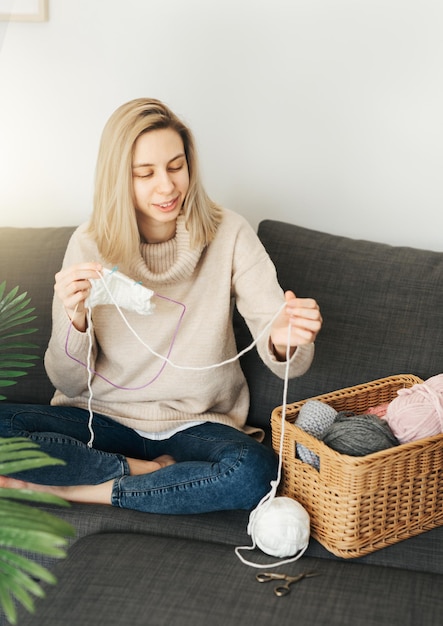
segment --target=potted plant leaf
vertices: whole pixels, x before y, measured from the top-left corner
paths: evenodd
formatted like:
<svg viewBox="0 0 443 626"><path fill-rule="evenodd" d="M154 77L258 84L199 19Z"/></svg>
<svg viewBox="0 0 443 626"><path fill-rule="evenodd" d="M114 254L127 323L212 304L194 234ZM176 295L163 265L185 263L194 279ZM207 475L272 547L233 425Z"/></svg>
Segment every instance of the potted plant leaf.
<svg viewBox="0 0 443 626"><path fill-rule="evenodd" d="M25 553L30 552L55 557L65 557L66 537L75 535L72 526L59 518L26 503L41 503L68 506L65 501L50 494L23 489L0 488L0 604L9 623L17 624L17 603L22 604L28 611L34 612L34 597L42 597L44 593L41 583L56 583L53 574L27 557ZM17 379L25 375L38 357L22 352L38 347L22 339L33 332L37 329L28 326L36 317L26 292L20 294L18 286L6 293L6 281L0 284L0 387L4 388L17 383ZM0 438L0 475L12 474L49 465L64 464L61 460L51 458L39 449L38 445L25 437ZM0 400L4 400L6 396L0 395Z"/></svg>
<svg viewBox="0 0 443 626"><path fill-rule="evenodd" d="M19 293L18 285L6 294L6 280L0 284L0 389L16 384L18 378L26 375L27 369L33 366L38 358L35 354L22 353L22 350L34 349L39 346L23 340L24 336L31 334L38 329L26 325L35 320L36 316L31 314L36 310L29 306L31 299L27 297L27 292ZM0 395L0 400L6 400L5 396Z"/></svg>

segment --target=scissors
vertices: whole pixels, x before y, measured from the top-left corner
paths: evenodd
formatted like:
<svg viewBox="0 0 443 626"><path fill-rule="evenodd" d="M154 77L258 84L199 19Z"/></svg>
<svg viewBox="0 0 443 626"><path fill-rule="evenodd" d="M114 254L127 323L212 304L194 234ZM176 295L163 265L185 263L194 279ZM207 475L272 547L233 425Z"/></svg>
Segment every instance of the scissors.
<svg viewBox="0 0 443 626"><path fill-rule="evenodd" d="M294 576L290 576L286 574L280 573L276 573L270 572L260 573L256 575L256 580L261 583L269 582L273 580L277 580L284 581L284 584L279 585L273 589L276 596L281 597L287 595L290 591L290 587L291 585L300 581L305 578L308 578L319 575L319 573L314 571L312 572L304 572Z"/></svg>

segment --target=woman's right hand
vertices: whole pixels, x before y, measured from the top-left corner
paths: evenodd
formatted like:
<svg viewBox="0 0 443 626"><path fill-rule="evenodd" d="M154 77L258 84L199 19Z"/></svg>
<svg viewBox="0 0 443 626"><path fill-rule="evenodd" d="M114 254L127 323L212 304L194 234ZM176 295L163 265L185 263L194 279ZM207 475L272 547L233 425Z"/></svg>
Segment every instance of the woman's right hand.
<svg viewBox="0 0 443 626"><path fill-rule="evenodd" d="M93 262L79 264L63 269L55 275L55 282L54 289L56 294L60 299L75 328L80 331L84 332L87 326L86 317L86 313L84 304L89 294L91 286L90 280L99 278L99 272L103 269L101 264Z"/></svg>

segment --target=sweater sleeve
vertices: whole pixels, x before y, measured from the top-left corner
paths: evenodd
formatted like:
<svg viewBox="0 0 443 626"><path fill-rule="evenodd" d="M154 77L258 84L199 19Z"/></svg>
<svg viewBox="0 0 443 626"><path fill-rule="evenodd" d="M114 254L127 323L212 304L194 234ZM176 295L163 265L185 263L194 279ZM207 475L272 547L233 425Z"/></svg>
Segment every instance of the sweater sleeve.
<svg viewBox="0 0 443 626"><path fill-rule="evenodd" d="M285 375L286 363L278 360L274 355L270 338L270 325L272 320L284 304L284 293L278 282L275 266L251 226L245 221L238 232L233 258L233 281L234 293L238 310L245 320L254 339L259 338L257 344L257 351L264 363L273 373L281 378ZM289 367L289 374L291 378L304 374L309 368L312 362L314 354L314 343L298 346L290 360Z"/></svg>
<svg viewBox="0 0 443 626"><path fill-rule="evenodd" d="M52 308L52 331L44 361L47 374L56 390L71 398L79 395L88 387L88 363L91 370L94 370L95 360L97 352L97 345L92 325L89 332L80 332L72 325L60 299L54 293ZM63 268L85 261L94 260L98 258L91 241L83 234L84 226L76 230L68 244L63 263Z"/></svg>

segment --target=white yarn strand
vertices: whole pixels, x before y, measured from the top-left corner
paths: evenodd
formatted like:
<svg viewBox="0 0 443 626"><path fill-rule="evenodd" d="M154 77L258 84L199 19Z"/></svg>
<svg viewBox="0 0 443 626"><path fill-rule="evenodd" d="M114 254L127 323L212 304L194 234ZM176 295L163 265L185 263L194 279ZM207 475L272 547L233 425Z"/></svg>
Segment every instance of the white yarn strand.
<svg viewBox="0 0 443 626"><path fill-rule="evenodd" d="M89 395L88 400L88 413L89 411L88 427L90 434L90 438L87 445L91 448L93 446L94 436L94 432L92 424L93 422L93 415L92 404L93 394L92 385L93 371L91 366L92 346L92 316L91 309L87 309L87 335L89 340L87 358L88 386Z"/></svg>
<svg viewBox="0 0 443 626"><path fill-rule="evenodd" d="M250 515L249 522L247 530L252 539L252 546L239 546L234 549L237 556L243 564L257 568L271 568L283 565L297 561L304 553L308 547L309 541L309 516L301 504L289 498L275 496L281 480L282 470L282 462L285 426L286 422L286 410L289 375L290 347L291 326L289 323L286 353L286 363L283 392L282 405L282 419L281 432L279 446L279 459L277 477L276 481L271 481L271 489L262 499ZM257 525L259 518L268 512L273 502L278 503L275 511L270 514L279 515L278 509L282 503L284 508L292 508L291 514L297 509L296 519L293 514L291 523L301 522L301 529L305 536L303 541L304 545L297 547L297 554L290 558L271 563L261 564L245 559L239 551L244 550L252 551L259 547L262 551L266 552L262 540L257 541ZM263 529L265 533L269 530L268 524L266 522ZM281 539L283 544L285 539L283 536ZM273 555L270 551L266 553Z"/></svg>
<svg viewBox="0 0 443 626"><path fill-rule="evenodd" d="M86 331L88 339L88 348L86 366L88 374L87 385L89 394L88 399L88 410L89 416L88 423L88 427L90 434L90 438L87 444L91 449L94 439L94 433L92 425L93 421L92 399L93 395L92 384L93 372L91 364L92 348L93 345L92 340L92 314L90 309L87 309L87 329ZM74 313L71 319L71 323L72 325L74 320L78 310L78 303L74 309Z"/></svg>
<svg viewBox="0 0 443 626"><path fill-rule="evenodd" d="M235 361L249 351L253 349L258 342L270 328L275 320L287 304L285 303L282 305L274 316L270 321L257 336L255 340L248 346L231 358L224 361L206 366L185 366L176 364L167 357L158 353L154 350L146 343L143 340L129 323L119 305L114 298L105 280L103 284L108 294L126 326L136 339L142 345L154 356L162 360L174 368L184 370L201 371L218 368ZM99 275L103 279L99 271Z"/></svg>

